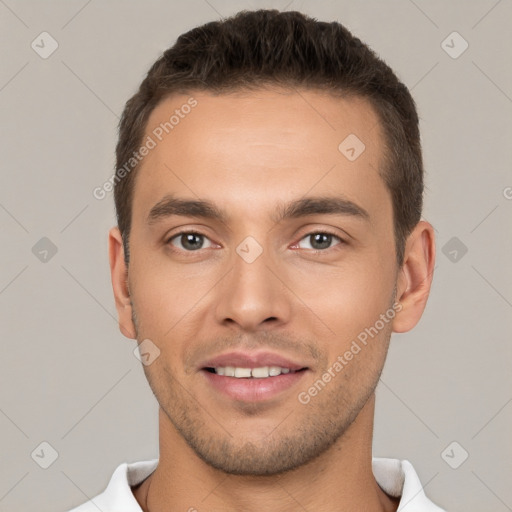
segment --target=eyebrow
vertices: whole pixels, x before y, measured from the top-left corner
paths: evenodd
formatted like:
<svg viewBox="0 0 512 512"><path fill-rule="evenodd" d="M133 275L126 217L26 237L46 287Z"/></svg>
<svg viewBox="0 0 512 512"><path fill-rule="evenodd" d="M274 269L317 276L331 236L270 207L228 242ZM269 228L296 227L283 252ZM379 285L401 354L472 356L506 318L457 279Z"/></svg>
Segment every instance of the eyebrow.
<svg viewBox="0 0 512 512"><path fill-rule="evenodd" d="M280 203L271 217L276 224L283 220L321 214L342 215L358 218L370 223L370 215L363 207L341 196L315 196L294 200L288 203ZM225 224L229 218L225 212L210 201L179 198L171 195L167 195L152 207L147 217L147 222L150 226L170 216L185 216L215 220Z"/></svg>

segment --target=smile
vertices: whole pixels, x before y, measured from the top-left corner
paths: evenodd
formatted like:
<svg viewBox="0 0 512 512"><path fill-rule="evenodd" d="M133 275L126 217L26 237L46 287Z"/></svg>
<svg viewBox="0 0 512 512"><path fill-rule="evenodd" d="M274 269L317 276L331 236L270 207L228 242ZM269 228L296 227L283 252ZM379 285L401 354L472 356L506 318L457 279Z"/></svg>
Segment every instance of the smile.
<svg viewBox="0 0 512 512"><path fill-rule="evenodd" d="M205 377L210 389L215 395L236 401L253 403L274 400L284 401L287 396L286 391L291 391L293 387L298 387L300 382L308 372L308 368L294 369L277 366L266 366L253 368L229 366L203 368L200 373Z"/></svg>
<svg viewBox="0 0 512 512"><path fill-rule="evenodd" d="M221 367L210 368L206 368L206 370L221 376L240 378L262 378L275 377L284 374L292 373L299 370L292 370L289 368L277 366L266 366L255 368L248 368L229 366L219 366Z"/></svg>

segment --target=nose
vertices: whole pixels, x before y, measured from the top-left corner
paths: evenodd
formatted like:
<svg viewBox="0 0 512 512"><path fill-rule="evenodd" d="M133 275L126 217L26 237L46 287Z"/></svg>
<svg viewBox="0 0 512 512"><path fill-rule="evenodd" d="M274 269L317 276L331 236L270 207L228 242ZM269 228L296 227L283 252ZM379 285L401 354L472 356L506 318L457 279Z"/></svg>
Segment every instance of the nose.
<svg viewBox="0 0 512 512"><path fill-rule="evenodd" d="M228 326L235 326L246 332L279 327L285 324L289 321L291 309L290 293L276 269L276 265L264 250L254 261L245 259L237 253L234 254L232 268L221 282L217 290L216 311L216 318L219 323Z"/></svg>

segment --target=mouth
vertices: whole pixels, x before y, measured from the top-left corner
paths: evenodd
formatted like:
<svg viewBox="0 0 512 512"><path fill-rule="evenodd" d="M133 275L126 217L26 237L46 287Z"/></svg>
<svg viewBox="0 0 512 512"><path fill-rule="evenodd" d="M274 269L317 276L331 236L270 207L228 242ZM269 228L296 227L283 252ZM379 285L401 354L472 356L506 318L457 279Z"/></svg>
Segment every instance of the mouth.
<svg viewBox="0 0 512 512"><path fill-rule="evenodd" d="M207 367L203 369L206 371L218 375L228 377L233 377L239 379L261 379L277 377L281 375L291 374L307 370L307 368L293 369L287 367L273 366L266 366L254 368L250 368L230 366L220 366L218 367Z"/></svg>
<svg viewBox="0 0 512 512"><path fill-rule="evenodd" d="M241 402L260 402L283 399L293 390L310 370L309 366L304 366L274 354L258 354L254 355L235 353L220 356L201 365L200 372L205 378L209 388L215 395Z"/></svg>

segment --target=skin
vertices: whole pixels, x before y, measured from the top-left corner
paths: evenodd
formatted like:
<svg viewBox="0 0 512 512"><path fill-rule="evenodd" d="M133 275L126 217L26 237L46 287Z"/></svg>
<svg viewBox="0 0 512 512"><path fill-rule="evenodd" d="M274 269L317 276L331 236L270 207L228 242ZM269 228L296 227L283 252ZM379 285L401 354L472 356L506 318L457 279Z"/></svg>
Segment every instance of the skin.
<svg viewBox="0 0 512 512"><path fill-rule="evenodd" d="M384 364L392 332L406 332L416 325L424 311L431 285L435 255L434 230L428 222L420 221L407 239L402 268L396 265L391 196L378 172L384 152L382 132L375 112L363 98L335 98L323 92L270 89L216 96L203 92L192 92L198 104L143 160L134 189L129 265L126 269L120 231L112 227L109 236L111 274L121 332L130 339L149 339L160 349L160 356L143 368L159 404L160 462L154 473L132 491L144 511L184 510L213 511L309 510L330 511L396 511L399 500L388 496L376 483L371 467L375 388ZM197 367L202 360L234 349L270 349L308 367L300 382L267 401L255 403L233 400L213 390ZM320 195L334 197L341 195L368 211L369 221L351 215L317 214L275 222L272 217L280 203ZM298 401L298 393L312 386L361 333L397 302L401 309L307 405ZM226 221L172 215L149 226L147 214L167 193L189 199L208 199L226 212ZM149 117L146 136L189 99L190 95L174 95L158 105ZM352 132L367 146L362 154L351 163L337 147ZM256 260L248 264L235 250L247 236L252 236L264 250ZM193 229L205 236L192 241L203 247L193 251L177 233ZM322 247L310 235L325 232L336 235Z"/></svg>

